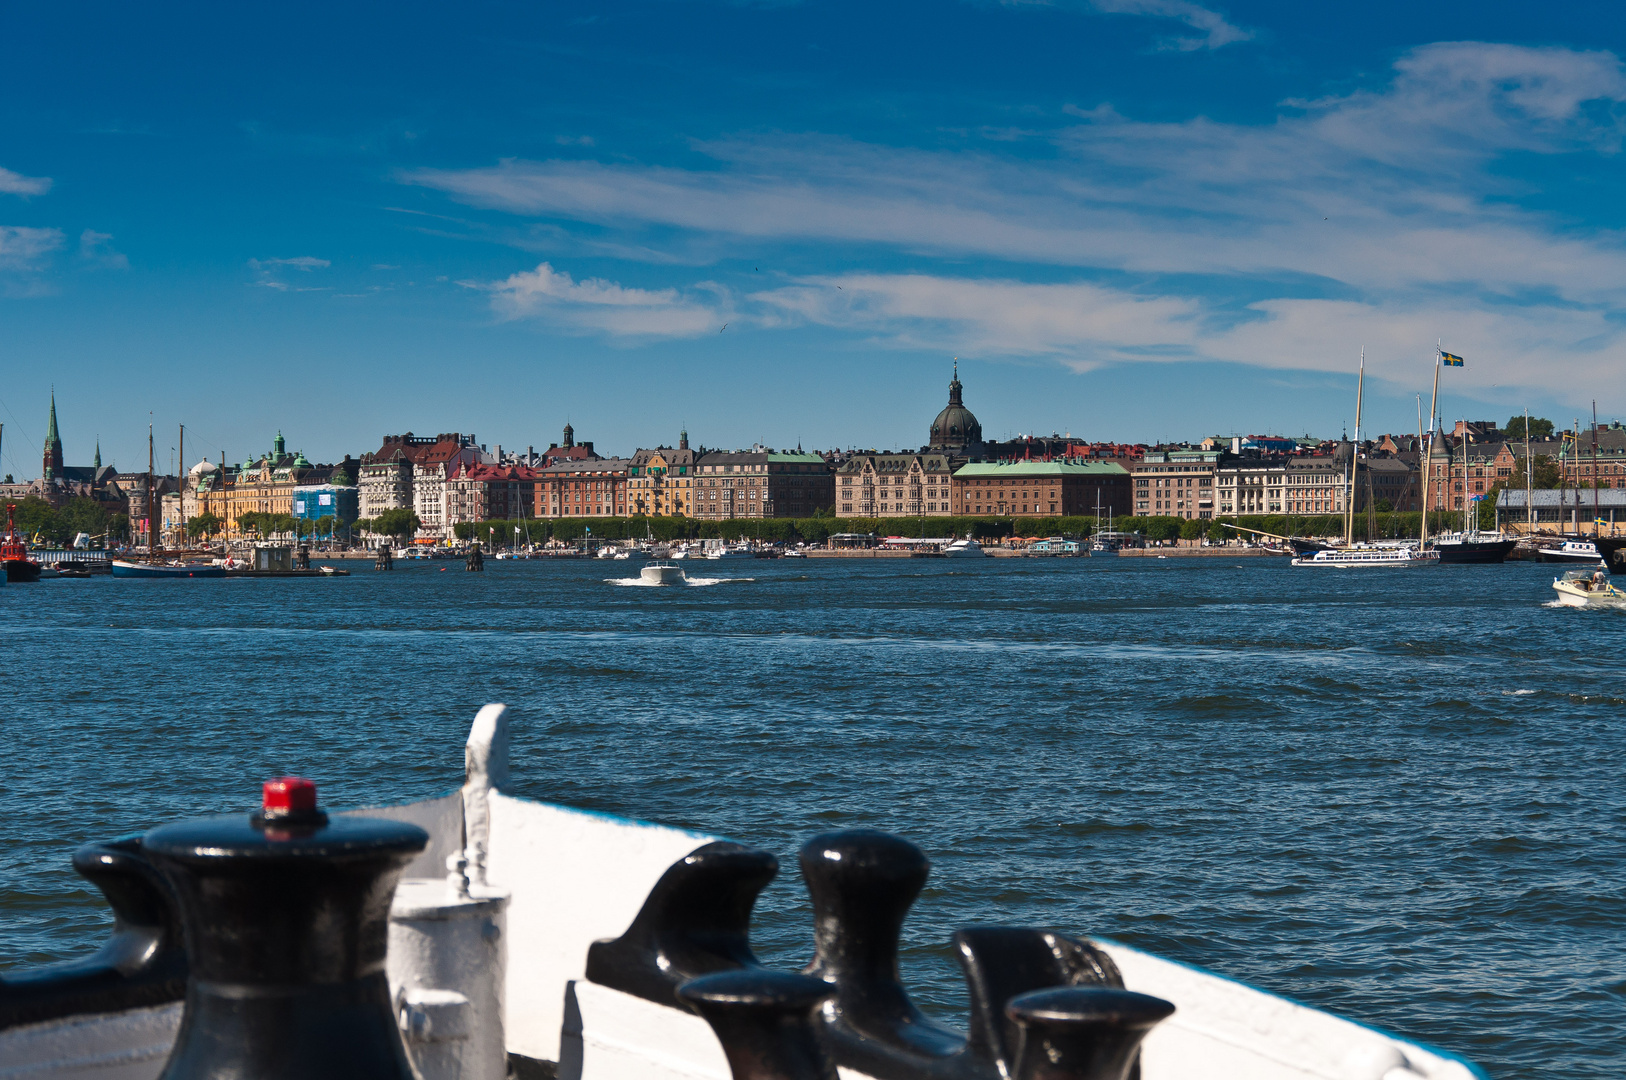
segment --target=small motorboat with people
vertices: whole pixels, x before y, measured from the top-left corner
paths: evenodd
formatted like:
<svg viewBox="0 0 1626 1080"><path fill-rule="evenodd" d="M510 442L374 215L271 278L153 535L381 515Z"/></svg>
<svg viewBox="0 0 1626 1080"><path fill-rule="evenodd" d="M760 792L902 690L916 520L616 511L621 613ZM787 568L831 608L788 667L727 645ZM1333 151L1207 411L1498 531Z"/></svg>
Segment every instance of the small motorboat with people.
<svg viewBox="0 0 1626 1080"><path fill-rule="evenodd" d="M1547 543L1538 547L1537 555L1538 561L1550 563L1603 563L1603 557L1597 544L1589 540L1570 539L1558 544Z"/></svg>
<svg viewBox="0 0 1626 1080"><path fill-rule="evenodd" d="M1518 536L1510 537L1497 532L1470 531L1444 534L1436 538L1434 544L1441 564L1501 564L1518 543Z"/></svg>
<svg viewBox="0 0 1626 1080"><path fill-rule="evenodd" d="M6 582L29 583L40 581L43 566L30 558L26 541L16 529L14 518L16 504L7 504L7 530L0 542L0 563L4 569L4 578Z"/></svg>
<svg viewBox="0 0 1626 1080"><path fill-rule="evenodd" d="M668 562L653 562L640 568L640 581L645 584L656 585L673 585L686 583L686 576L683 569Z"/></svg>
<svg viewBox="0 0 1626 1080"><path fill-rule="evenodd" d="M1560 578L1555 578L1552 587L1558 593L1557 602L1560 606L1626 608L1626 594L1612 584L1605 569L1590 570L1583 568L1567 570Z"/></svg>
<svg viewBox="0 0 1626 1080"><path fill-rule="evenodd" d="M1305 556L1295 556L1290 563L1296 567L1366 568L1401 568L1436 564L1440 557L1435 550L1406 545L1387 546L1369 545L1353 545L1334 549L1324 549Z"/></svg>

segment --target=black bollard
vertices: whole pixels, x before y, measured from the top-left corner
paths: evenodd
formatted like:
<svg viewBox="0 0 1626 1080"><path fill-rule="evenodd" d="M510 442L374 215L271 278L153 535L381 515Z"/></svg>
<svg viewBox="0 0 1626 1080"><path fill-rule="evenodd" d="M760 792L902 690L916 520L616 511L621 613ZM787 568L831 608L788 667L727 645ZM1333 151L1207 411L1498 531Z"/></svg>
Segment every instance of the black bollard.
<svg viewBox="0 0 1626 1080"><path fill-rule="evenodd" d="M1173 1013L1175 1006L1159 998L1120 989L1070 987L1031 992L1014 998L1006 1007L1007 1016L1021 1029L1023 1037L1013 1080L1127 1080L1137 1063L1140 1043L1150 1029Z"/></svg>
<svg viewBox="0 0 1626 1080"><path fill-rule="evenodd" d="M676 989L689 980L717 972L759 965L749 945L750 915L757 896L777 873L778 861L770 852L720 840L701 847L673 865L661 876L628 930L618 939L596 942L589 947L585 974L590 981L663 1004L673 1004Z"/></svg>
<svg viewBox="0 0 1626 1080"><path fill-rule="evenodd" d="M929 862L921 850L905 840L879 831L859 829L813 836L800 851L800 863L814 907L816 956L804 972L834 985L834 996L823 1012L832 1051L838 1063L882 1080L918 1080L923 1074L988 1077L994 1066L970 1059L963 1034L929 1021L910 1000L899 979L898 950L904 917L927 879Z"/></svg>
<svg viewBox="0 0 1626 1080"><path fill-rule="evenodd" d="M1001 1076L1013 1076L1021 1035L1019 1027L1007 1016L1006 1005L1018 995L1047 988L1073 986L1123 987L1122 976L1108 954L1084 940L1050 930L1003 926L973 926L955 932L954 943L968 986L970 1002L970 1053L999 1062Z"/></svg>
<svg viewBox="0 0 1626 1080"><path fill-rule="evenodd" d="M391 551L387 544L379 547L375 562L375 569L388 571L393 569L393 557Z"/></svg>
<svg viewBox="0 0 1626 1080"><path fill-rule="evenodd" d="M238 1077L264 1080L409 1080L413 1077L393 1014L384 970L390 905L401 870L427 845L428 835L415 825L347 816L331 820L317 808L314 784L292 777L266 782L261 813L196 819L153 829L142 838L145 851L164 872L179 899L191 969L181 1030L161 1080Z"/></svg>
<svg viewBox="0 0 1626 1080"><path fill-rule="evenodd" d="M836 1068L820 1040L820 1026L815 1015L822 1002L831 996L833 988L824 981L796 974L753 968L707 975L683 984L677 991L678 1000L700 1014L713 1028L728 1060L733 1080L837 1080Z"/></svg>
<svg viewBox="0 0 1626 1080"><path fill-rule="evenodd" d="M308 544L300 543L297 550L296 569L303 570L308 570L311 568L310 563L310 548Z"/></svg>
<svg viewBox="0 0 1626 1080"><path fill-rule="evenodd" d="M476 542L467 554L466 571L482 572L484 568L483 552L480 544Z"/></svg>

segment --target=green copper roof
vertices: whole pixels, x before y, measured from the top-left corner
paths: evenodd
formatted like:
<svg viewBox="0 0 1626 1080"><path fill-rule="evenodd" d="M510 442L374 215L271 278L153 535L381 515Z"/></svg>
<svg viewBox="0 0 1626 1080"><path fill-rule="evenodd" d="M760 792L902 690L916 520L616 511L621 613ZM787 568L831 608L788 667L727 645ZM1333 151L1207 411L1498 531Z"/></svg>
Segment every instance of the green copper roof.
<svg viewBox="0 0 1626 1080"><path fill-rule="evenodd" d="M779 452L779 453L770 452L767 456L769 462L816 463L823 463L824 459L817 454Z"/></svg>
<svg viewBox="0 0 1626 1080"><path fill-rule="evenodd" d="M1082 463L1029 461L974 463L964 466L953 474L957 478L978 478L1084 476L1127 476L1127 471L1117 464L1110 462L1086 462Z"/></svg>

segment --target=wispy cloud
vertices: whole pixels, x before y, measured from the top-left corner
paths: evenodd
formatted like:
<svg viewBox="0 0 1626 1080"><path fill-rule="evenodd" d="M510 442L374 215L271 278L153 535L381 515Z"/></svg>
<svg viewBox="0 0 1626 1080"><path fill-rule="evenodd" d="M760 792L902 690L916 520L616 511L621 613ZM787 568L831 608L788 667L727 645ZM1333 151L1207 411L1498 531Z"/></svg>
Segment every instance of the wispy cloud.
<svg viewBox="0 0 1626 1080"><path fill-rule="evenodd" d="M737 138L696 145L713 167L687 169L599 162L506 160L482 169L413 171L403 181L440 190L464 204L535 218L586 223L634 248L664 234L669 246L753 254L769 241L825 245L833 260L864 263L873 255L985 260L1006 269L854 278L854 297L814 279L756 296L748 319L798 319L870 333L899 343L974 339L991 353L1054 356L1075 366L1183 354L1269 366L1314 368L1366 342L1394 338L1396 354L1414 354L1445 332L1480 340L1504 383L1542 383L1559 357L1626 390L1626 366L1605 361L1626 342L1617 313L1626 310L1626 238L1520 205L1533 191L1505 163L1514 156L1617 156L1626 132L1626 71L1612 53L1457 41L1420 47L1399 58L1385 83L1336 96L1284 102L1274 122L1138 122L1104 106L1080 111L1047 133L1048 153L976 139L957 152L902 149L821 136ZM1058 266L1075 268L1079 282L1054 284Z"/></svg>
<svg viewBox="0 0 1626 1080"><path fill-rule="evenodd" d="M308 272L318 269L324 269L331 266L331 261L311 256L299 256L287 258L249 259L248 264L252 269L264 271L273 271L280 268L290 268Z"/></svg>
<svg viewBox="0 0 1626 1080"><path fill-rule="evenodd" d="M1219 48L1252 39L1255 35L1252 31L1236 26L1215 10L1187 0L999 0L1002 6L1013 8L1069 8L1091 10L1108 14L1136 15L1177 21L1198 32L1198 37L1178 37L1166 39L1161 43L1163 48L1184 51Z"/></svg>
<svg viewBox="0 0 1626 1080"><path fill-rule="evenodd" d="M29 272L41 270L48 255L64 246L64 235L60 229L19 226L0 226L0 271Z"/></svg>
<svg viewBox="0 0 1626 1080"><path fill-rule="evenodd" d="M1358 349L1367 348L1370 375L1413 382L1431 357L1434 336L1449 332L1448 347L1474 357L1474 372L1486 381L1506 385L1551 385L1555 379L1572 379L1590 386L1621 384L1621 329L1611 311L1555 303L1494 308L1470 298L1420 297L1400 303L1312 298L1262 300L1237 310L1196 297L1152 294L1091 284L1034 284L1015 280L866 274L807 280L751 295L740 319L768 325L803 322L861 332L878 345L991 355L1051 357L1079 372L1114 363L1188 360L1219 361L1269 368L1347 372Z"/></svg>
<svg viewBox="0 0 1626 1080"><path fill-rule="evenodd" d="M96 266L109 269L128 269L129 263L126 255L115 250L112 246L113 235L89 229L84 229L79 237L79 254L81 259Z"/></svg>
<svg viewBox="0 0 1626 1080"><path fill-rule="evenodd" d="M26 197L46 194L54 183L50 178L40 177L29 177L0 166L0 193Z"/></svg>
<svg viewBox="0 0 1626 1080"><path fill-rule="evenodd" d="M463 284L491 293L493 306L499 313L509 318L536 317L567 328L605 333L619 337L686 337L717 330L727 319L720 291L703 282L686 296L675 289L650 290L631 288L598 278L578 280L544 262L531 271L519 272L500 282ZM712 303L701 297L709 292Z"/></svg>
<svg viewBox="0 0 1626 1080"><path fill-rule="evenodd" d="M1199 33L1197 37L1178 37L1167 39L1165 46L1183 51L1218 48L1252 39L1255 33L1234 25L1218 12L1187 0L1092 0L1092 6L1106 13L1139 15L1170 19L1183 23Z"/></svg>

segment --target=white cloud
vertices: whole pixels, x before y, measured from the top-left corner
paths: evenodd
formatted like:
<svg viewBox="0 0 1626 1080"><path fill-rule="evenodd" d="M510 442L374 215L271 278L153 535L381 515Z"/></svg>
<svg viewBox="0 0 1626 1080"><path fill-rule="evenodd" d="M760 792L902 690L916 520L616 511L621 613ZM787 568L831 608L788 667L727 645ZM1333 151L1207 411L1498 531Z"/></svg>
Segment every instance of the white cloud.
<svg viewBox="0 0 1626 1080"><path fill-rule="evenodd" d="M60 229L19 226L0 226L0 271L25 272L37 271L43 268L46 256L64 246L64 235Z"/></svg>
<svg viewBox="0 0 1626 1080"><path fill-rule="evenodd" d="M1093 6L1104 12L1141 15L1173 19L1183 23L1200 33L1200 37L1171 39L1168 45L1179 50L1214 49L1251 39L1254 34L1231 23L1217 12L1186 0L1093 0Z"/></svg>
<svg viewBox="0 0 1626 1080"><path fill-rule="evenodd" d="M28 177L0 166L0 193L16 195L25 197L46 194L54 182L49 178Z"/></svg>
<svg viewBox="0 0 1626 1080"><path fill-rule="evenodd" d="M491 292L493 307L508 318L537 317L570 328L625 337L684 337L717 331L729 317L719 306L681 295L677 289L649 290L627 287L595 277L578 281L544 261L533 270L517 273L500 282L467 284ZM714 299L721 299L717 290L702 283L697 289L712 291Z"/></svg>
<svg viewBox="0 0 1626 1080"><path fill-rule="evenodd" d="M289 258L250 259L247 264L255 270L266 271L273 271L278 268L286 267L308 272L318 269L324 269L331 266L331 261L309 256L299 256Z"/></svg>
<svg viewBox="0 0 1626 1080"><path fill-rule="evenodd" d="M1348 373L1364 346L1370 375L1413 386L1430 368L1436 336L1447 335L1446 348L1469 357L1475 383L1548 389L1561 379L1626 393L1626 367L1618 362L1626 331L1606 312L1551 304L1502 309L1464 298L1433 298L1400 304L1318 299L1271 299L1248 305L1240 317L1190 296L1150 295L1088 283L1034 284L1013 280L867 274L808 280L751 295L754 306L744 317L767 323L802 321L870 334L876 344L988 355L1051 357L1081 372L1109 363L1190 360L1227 362L1269 368Z"/></svg>
<svg viewBox="0 0 1626 1080"><path fill-rule="evenodd" d="M113 249L111 243L113 236L86 228L81 234L79 240L79 253L81 258L98 266L110 269L128 269L129 264L127 256Z"/></svg>
<svg viewBox="0 0 1626 1080"><path fill-rule="evenodd" d="M1399 364L1422 363L1442 333L1478 352L1477 371L1505 385L1551 385L1554 363L1626 391L1626 367L1610 359L1623 344L1617 314L1626 310L1626 235L1520 206L1531 191L1513 158L1619 155L1626 119L1626 70L1610 52L1457 42L1424 46L1399 58L1385 84L1332 97L1286 102L1274 122L1246 126L1196 118L1176 123L1135 122L1107 106L1070 112L1078 119L1050 132L1044 154L978 139L959 152L901 149L819 136L743 138L700 144L714 168L684 169L575 161L503 161L489 168L412 172L403 181L441 190L463 203L516 214L585 222L647 245L656 228L677 235L676 245L753 255L771 241L823 244L843 263L864 262L872 252L997 261L1002 269L812 279L757 295L744 316L766 322L802 320L869 333L900 344L974 342L988 354L1049 355L1075 365L1183 355L1271 367L1346 369L1363 340ZM1023 276L1055 280L1057 266L1088 269L1088 282L1031 284Z"/></svg>

